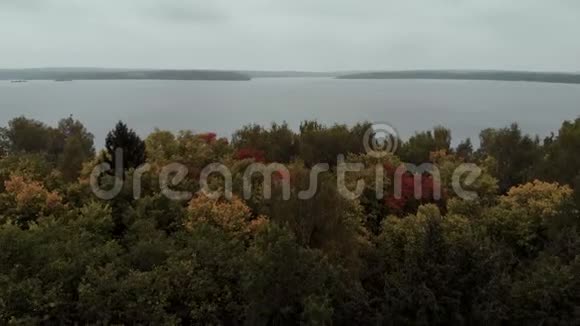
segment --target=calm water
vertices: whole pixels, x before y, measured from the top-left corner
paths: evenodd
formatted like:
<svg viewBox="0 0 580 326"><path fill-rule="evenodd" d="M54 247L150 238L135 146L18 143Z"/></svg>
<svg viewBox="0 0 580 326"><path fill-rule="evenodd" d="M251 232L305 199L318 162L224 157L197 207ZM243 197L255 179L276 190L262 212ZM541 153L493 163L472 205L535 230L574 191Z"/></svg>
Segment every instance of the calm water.
<svg viewBox="0 0 580 326"><path fill-rule="evenodd" d="M476 140L480 130L489 127L503 127L516 120L527 133L546 135L558 129L563 120L575 118L580 115L580 85L504 82L467 81L369 80L339 80L318 78L298 79L258 79L248 82L156 81L89 81L67 82L38 81L19 84L0 81L0 124L5 125L11 118L22 115L53 124L70 114L82 121L95 136L97 146L102 146L107 132L119 120L123 120L142 135L146 135L156 127L171 130L190 129L201 132L210 131L229 137L234 130L247 123L268 124L273 121L287 121L295 130L303 119L316 119L325 123L343 123L352 124L359 121L387 122L395 127L404 139L418 130L425 130L437 125L444 125L452 130L454 143L466 137Z"/></svg>

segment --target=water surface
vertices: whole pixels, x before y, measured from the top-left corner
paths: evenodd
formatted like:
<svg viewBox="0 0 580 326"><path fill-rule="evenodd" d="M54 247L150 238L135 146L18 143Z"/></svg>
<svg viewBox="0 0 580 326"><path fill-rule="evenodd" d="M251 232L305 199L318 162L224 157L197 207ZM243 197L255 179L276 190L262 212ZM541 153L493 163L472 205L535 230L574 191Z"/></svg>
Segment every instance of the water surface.
<svg viewBox="0 0 580 326"><path fill-rule="evenodd" d="M296 130L302 120L315 119L325 123L344 123L351 124L361 121L387 122L395 127L404 139L418 130L425 130L439 124L452 129L454 143L469 136L476 142L479 131L488 127L502 127L517 121L525 132L544 136L557 131L563 120L575 119L580 113L580 85L485 81L395 80L341 80L325 78L265 78L244 82L214 81L86 81L64 82L38 81L23 83L0 82L0 124L4 125L12 118L22 115L52 124L72 114L77 119L81 120L94 135L98 147L103 145L105 136L118 120L123 120L142 135L146 135L157 127L170 130L191 129L198 132L213 131L227 137L240 126L250 123L268 124L273 121L286 121Z"/></svg>

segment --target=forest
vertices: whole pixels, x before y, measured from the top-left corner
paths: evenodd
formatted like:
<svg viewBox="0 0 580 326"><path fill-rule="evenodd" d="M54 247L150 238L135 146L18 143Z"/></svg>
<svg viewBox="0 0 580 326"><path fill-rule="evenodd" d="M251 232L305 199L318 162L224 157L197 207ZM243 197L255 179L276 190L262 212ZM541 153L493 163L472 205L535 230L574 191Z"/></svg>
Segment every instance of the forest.
<svg viewBox="0 0 580 326"><path fill-rule="evenodd" d="M112 127L102 150L96 150L94 137L81 122L70 116L53 126L25 117L16 117L0 130L0 325L465 325L580 325L580 119L563 122L559 130L544 139L524 133L517 124L480 131L478 147L469 138L452 146L451 131L440 125L401 141L397 152L378 157L367 154L362 140L371 123L325 125L307 120L295 131L285 123L241 126L229 140L212 133L157 130L142 138L123 121ZM132 183L126 181L119 195L110 200L97 199L91 188L91 172L98 164L122 162L122 180L131 181L137 168L146 163L151 167L142 177L141 197L135 198ZM232 172L234 198L212 199L200 193L199 176L204 167L218 161ZM243 170L254 162L285 164L290 172L275 175L272 198L263 197L260 175L251 180L255 185L249 198L242 197ZM441 176L419 175L425 190L419 198L413 195L416 175L404 174L402 196L392 194L393 168L404 162L418 164L428 162L437 166ZM173 188L194 192L194 197L177 202L162 195L158 176L163 167L176 161L189 170L186 180ZM362 197L347 199L338 193L335 168L338 155L344 155L349 162L364 162L368 168L348 175L347 187L354 188L358 180L366 180ZM474 163L484 171L468 188L479 194L475 200L460 199L451 189L451 173L462 163ZM316 196L306 201L295 195L309 185L309 169L319 163L329 163L330 170L320 174ZM383 198L376 197L376 164L385 167ZM292 196L287 200L282 199L280 184L289 178ZM219 175L212 175L209 183L213 189L223 189L225 183ZM97 182L109 187L117 177L105 174ZM442 197L435 201L429 187L442 186ZM123 161L117 160L116 148L124 149Z"/></svg>

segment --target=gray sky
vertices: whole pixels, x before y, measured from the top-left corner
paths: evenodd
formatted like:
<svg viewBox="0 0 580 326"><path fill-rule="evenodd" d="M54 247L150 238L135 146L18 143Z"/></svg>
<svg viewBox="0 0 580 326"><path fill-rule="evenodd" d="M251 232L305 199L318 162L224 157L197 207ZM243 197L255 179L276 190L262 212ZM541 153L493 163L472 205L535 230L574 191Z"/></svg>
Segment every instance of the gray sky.
<svg viewBox="0 0 580 326"><path fill-rule="evenodd" d="M516 69L580 71L580 0L299 0L0 0L0 68L71 66L153 68L174 68L332 70L435 69L444 68L467 69Z"/></svg>

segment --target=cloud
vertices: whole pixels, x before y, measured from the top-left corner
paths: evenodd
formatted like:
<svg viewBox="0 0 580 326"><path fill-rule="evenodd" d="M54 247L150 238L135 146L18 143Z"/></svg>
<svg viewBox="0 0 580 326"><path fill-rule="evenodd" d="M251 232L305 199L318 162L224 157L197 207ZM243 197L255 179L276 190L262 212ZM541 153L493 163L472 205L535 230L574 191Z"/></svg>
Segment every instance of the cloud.
<svg viewBox="0 0 580 326"><path fill-rule="evenodd" d="M0 0L0 38L2 42L2 66L109 66L194 68L199 67L232 69L308 69L312 70L403 69L423 68L580 70L580 44L574 41L580 26L577 14L580 9L580 0L547 1L543 0L414 0L410 1L394 0L295 0L289 1L261 0Z"/></svg>

